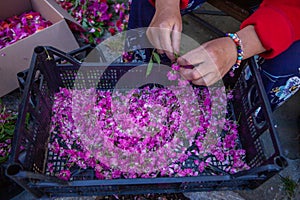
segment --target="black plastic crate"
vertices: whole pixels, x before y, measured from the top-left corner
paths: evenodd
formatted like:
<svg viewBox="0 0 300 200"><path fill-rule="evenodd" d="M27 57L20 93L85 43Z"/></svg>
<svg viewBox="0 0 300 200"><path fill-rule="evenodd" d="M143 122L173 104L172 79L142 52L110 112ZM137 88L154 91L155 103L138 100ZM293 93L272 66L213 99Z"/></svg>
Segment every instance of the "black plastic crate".
<svg viewBox="0 0 300 200"><path fill-rule="evenodd" d="M132 194L163 193L221 190L254 189L284 168L287 164L281 153L277 136L272 119L272 115L259 73L257 64L254 57L243 63L243 70L234 78L223 78L227 87L234 88L234 101L229 103L228 107L238 120L239 124L239 134L241 147L246 150L246 162L251 168L234 174L225 173L221 166L211 166L206 173L193 177L170 177L100 180L95 179L92 168L82 172L70 181L65 181L53 176L49 176L46 163L50 160L55 161L58 169L64 160L48 151L48 144L51 140L50 127L53 99L54 94L59 91L59 87L73 88L75 77L82 63L70 55L51 47L37 47L33 55L30 69L26 74L26 82L22 102L19 108L19 114L14 137L12 151L6 173L12 179L24 188L38 197L45 196L53 197L66 196L78 196ZM105 69L98 66L91 66L90 71L83 75L83 88L89 87L90 82L99 81L99 88L106 90L113 89L119 78L140 64L126 63L116 63ZM258 117L257 113L259 108L262 114ZM94 74L102 74L101 78ZM248 76L250 71L253 76Z"/></svg>

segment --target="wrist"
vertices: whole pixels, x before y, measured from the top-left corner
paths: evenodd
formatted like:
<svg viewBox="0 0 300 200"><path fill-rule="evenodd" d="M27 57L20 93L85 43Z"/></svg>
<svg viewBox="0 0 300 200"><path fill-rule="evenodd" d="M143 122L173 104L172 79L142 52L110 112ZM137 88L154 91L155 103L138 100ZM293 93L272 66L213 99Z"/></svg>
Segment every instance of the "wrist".
<svg viewBox="0 0 300 200"><path fill-rule="evenodd" d="M166 9L171 10L169 9L174 10L180 10L180 0L155 0L155 6L156 10L164 10Z"/></svg>
<svg viewBox="0 0 300 200"><path fill-rule="evenodd" d="M207 42L201 45L205 49L215 62L221 65L228 66L232 67L235 63L237 58L237 52L235 44L231 41L233 40L228 37L222 37Z"/></svg>
<svg viewBox="0 0 300 200"><path fill-rule="evenodd" d="M240 65L243 59L244 55L243 47L242 46L242 42L240 38L237 33L227 33L226 36L230 38L231 38L232 42L234 43L236 48L235 47L236 51L236 61L234 65L232 67L233 71L238 68L239 68Z"/></svg>
<svg viewBox="0 0 300 200"><path fill-rule="evenodd" d="M237 32L238 35L242 43L243 53L244 51L244 57L242 58L246 59L255 55L265 52L266 50L263 46L257 34L253 25L249 25Z"/></svg>

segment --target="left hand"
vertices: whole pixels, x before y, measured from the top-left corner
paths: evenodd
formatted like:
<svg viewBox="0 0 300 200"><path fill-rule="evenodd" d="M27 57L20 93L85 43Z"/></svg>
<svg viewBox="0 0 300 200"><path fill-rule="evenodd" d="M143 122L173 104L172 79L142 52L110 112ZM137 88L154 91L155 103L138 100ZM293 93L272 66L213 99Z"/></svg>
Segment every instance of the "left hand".
<svg viewBox="0 0 300 200"><path fill-rule="evenodd" d="M181 75L186 79L197 85L204 85L208 86L214 84L224 76L231 68L235 64L237 57L237 52L236 47L234 43L231 38L226 37L215 39L205 43L197 48L189 52L182 56L177 59L177 63L182 66L191 65L195 68L189 69L182 67L179 69Z"/></svg>
<svg viewBox="0 0 300 200"><path fill-rule="evenodd" d="M149 40L154 47L160 54L166 53L167 57L172 61L175 61L174 53L178 53L180 49L180 45L182 26L182 18L180 12L180 0L156 0L156 10L153 18L146 33Z"/></svg>

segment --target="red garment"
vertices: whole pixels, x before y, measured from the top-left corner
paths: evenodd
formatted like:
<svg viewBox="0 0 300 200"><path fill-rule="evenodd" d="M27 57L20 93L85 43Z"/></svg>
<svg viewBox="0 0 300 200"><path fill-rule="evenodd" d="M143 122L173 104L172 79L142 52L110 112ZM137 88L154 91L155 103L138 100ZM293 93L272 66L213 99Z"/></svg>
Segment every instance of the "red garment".
<svg viewBox="0 0 300 200"><path fill-rule="evenodd" d="M248 25L254 25L257 33L264 48L268 51L260 55L266 58L272 58L276 56L284 51L295 41L300 39L300 0L264 0L258 9L248 18L241 24L241 28L242 28Z"/></svg>
<svg viewBox="0 0 300 200"><path fill-rule="evenodd" d="M180 9L184 9L188 6L189 0L181 0L180 3ZM150 3L154 6L155 6L155 0L149 0Z"/></svg>
<svg viewBox="0 0 300 200"><path fill-rule="evenodd" d="M264 48L268 51L260 55L266 58L271 58L275 57L284 51L294 42L300 39L300 0L264 0L261 4L259 8L248 18L241 24L241 29L248 25L254 25L257 33ZM186 8L190 0L181 0L180 7L182 9ZM153 6L155 4L155 0L149 0Z"/></svg>

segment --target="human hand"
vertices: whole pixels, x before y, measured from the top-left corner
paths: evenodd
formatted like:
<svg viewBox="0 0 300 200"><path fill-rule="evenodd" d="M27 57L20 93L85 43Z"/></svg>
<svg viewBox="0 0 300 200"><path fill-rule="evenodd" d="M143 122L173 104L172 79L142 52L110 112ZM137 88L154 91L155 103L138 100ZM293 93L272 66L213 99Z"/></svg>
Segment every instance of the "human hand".
<svg viewBox="0 0 300 200"><path fill-rule="evenodd" d="M178 58L177 63L182 66L193 65L195 68L191 69L180 68L180 72L182 76L186 79L191 81L197 85L206 85L208 86L213 84L222 78L231 68L235 63L237 59L237 51L236 46L232 39L228 37L221 38L215 39L205 43L199 47L193 50ZM242 42L242 47L244 55L243 58L246 59L250 57L261 53L266 51L259 38L257 34L253 25L249 25L237 32L238 35Z"/></svg>
<svg viewBox="0 0 300 200"><path fill-rule="evenodd" d="M199 47L189 52L182 56L177 59L177 63L182 66L192 65L195 67L191 69L181 67L179 71L181 75L186 79L197 85L204 85L208 86L214 84L224 76L230 69L235 63L237 58L237 52L236 47L232 40L227 37L219 38L205 43Z"/></svg>
<svg viewBox="0 0 300 200"><path fill-rule="evenodd" d="M179 4L179 0L156 0L156 11L154 16L147 30L147 36L152 45L157 49L159 54L165 53L171 61L175 61L175 57L174 55L178 53L180 48L180 44L182 27L182 21Z"/></svg>

